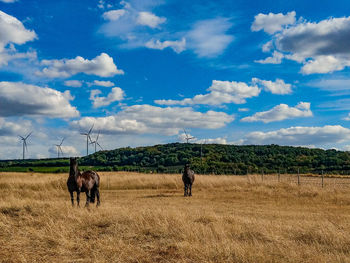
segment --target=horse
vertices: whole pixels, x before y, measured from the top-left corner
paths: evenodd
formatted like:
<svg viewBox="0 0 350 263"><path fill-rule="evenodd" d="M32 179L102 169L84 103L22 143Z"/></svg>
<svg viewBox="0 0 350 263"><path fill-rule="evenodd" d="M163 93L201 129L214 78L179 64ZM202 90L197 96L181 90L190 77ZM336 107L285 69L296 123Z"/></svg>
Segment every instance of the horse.
<svg viewBox="0 0 350 263"><path fill-rule="evenodd" d="M182 180L184 184L184 196L192 196L192 185L195 179L194 171L190 169L189 165L187 163L184 168L184 171L182 176Z"/></svg>
<svg viewBox="0 0 350 263"><path fill-rule="evenodd" d="M90 202L94 204L95 198L95 194L97 198L97 206L101 205L100 204L100 195L99 190L100 178L98 174L94 171L85 171L82 173L79 171L78 166L77 158L70 158L70 169L69 176L67 180L67 186L70 193L71 201L74 207L74 199L73 192L77 192L77 204L79 207L80 197L80 193L85 191L86 195L86 207L88 207Z"/></svg>

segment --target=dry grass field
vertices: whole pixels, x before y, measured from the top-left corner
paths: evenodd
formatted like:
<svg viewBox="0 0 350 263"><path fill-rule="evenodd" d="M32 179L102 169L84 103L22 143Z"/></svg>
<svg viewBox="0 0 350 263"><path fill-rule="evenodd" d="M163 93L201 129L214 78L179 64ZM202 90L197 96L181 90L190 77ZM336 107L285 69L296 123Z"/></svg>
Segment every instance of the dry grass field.
<svg viewBox="0 0 350 263"><path fill-rule="evenodd" d="M72 207L66 185L66 174L18 174L2 173L0 177L0 262L7 262L260 262L350 262L350 187L324 187L305 185L298 186L294 183L265 181L261 182L258 177L218 176L197 176L193 189L193 197L184 199L181 175L120 173L101 173L101 197L102 205L98 208L92 205L89 209ZM85 199L84 193L82 200L84 205Z"/></svg>

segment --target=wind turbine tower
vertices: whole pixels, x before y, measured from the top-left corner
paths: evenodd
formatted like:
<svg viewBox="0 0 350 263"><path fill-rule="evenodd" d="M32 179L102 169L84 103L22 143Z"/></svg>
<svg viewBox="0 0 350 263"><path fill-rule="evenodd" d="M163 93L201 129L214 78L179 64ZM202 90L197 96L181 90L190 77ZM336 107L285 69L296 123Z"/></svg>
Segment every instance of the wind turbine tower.
<svg viewBox="0 0 350 263"><path fill-rule="evenodd" d="M60 144L56 144L55 146L57 147L57 158L61 157L60 156L60 151L61 153L63 158L63 152L61 147L63 143L63 140L64 142L65 138L63 138Z"/></svg>
<svg viewBox="0 0 350 263"><path fill-rule="evenodd" d="M95 140L96 141L91 141L90 145L91 144L94 144L95 148L95 152L96 152L97 144L101 149L102 151L103 149L99 143L98 142L99 137L100 133L100 129L98 133L98 134Z"/></svg>
<svg viewBox="0 0 350 263"><path fill-rule="evenodd" d="M185 137L186 135L185 139L188 144L190 142L188 141L195 139L195 137L190 137L187 133L185 129L184 128Z"/></svg>
<svg viewBox="0 0 350 263"><path fill-rule="evenodd" d="M93 124L89 131L86 133L81 133L81 135L85 135L86 137L87 154L88 156L88 151L89 139L91 143L91 140L92 142L90 135L93 129L94 125L95 124Z"/></svg>
<svg viewBox="0 0 350 263"><path fill-rule="evenodd" d="M23 143L23 161L25 158L25 153L26 149L28 152L27 144L27 140L32 133L31 131L26 137L20 136L19 134L19 136L21 139Z"/></svg>

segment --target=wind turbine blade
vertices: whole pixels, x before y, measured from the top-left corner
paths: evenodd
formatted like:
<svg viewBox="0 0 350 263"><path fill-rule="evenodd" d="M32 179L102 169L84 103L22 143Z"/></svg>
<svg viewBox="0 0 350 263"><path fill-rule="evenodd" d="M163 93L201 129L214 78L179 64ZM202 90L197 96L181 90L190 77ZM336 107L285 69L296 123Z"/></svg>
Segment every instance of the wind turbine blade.
<svg viewBox="0 0 350 263"><path fill-rule="evenodd" d="M102 146L97 142L96 143L101 149L102 150L103 150Z"/></svg>
<svg viewBox="0 0 350 263"><path fill-rule="evenodd" d="M20 136L22 135L17 135L23 140L25 140L24 137Z"/></svg>
<svg viewBox="0 0 350 263"><path fill-rule="evenodd" d="M63 157L63 152L60 146L58 146L59 150L62 154Z"/></svg>
<svg viewBox="0 0 350 263"><path fill-rule="evenodd" d="M100 134L100 129L99 131L96 139L96 143L97 142Z"/></svg>
<svg viewBox="0 0 350 263"><path fill-rule="evenodd" d="M32 134L32 130L25 138L26 139Z"/></svg>
<svg viewBox="0 0 350 263"><path fill-rule="evenodd" d="M93 142L89 134L87 136L91 143L93 143Z"/></svg>
<svg viewBox="0 0 350 263"><path fill-rule="evenodd" d="M92 132L94 125L95 124L93 124L88 133L90 136L91 131Z"/></svg>
<svg viewBox="0 0 350 263"><path fill-rule="evenodd" d="M186 136L187 137L188 137L187 133L185 129L183 129Z"/></svg>
<svg viewBox="0 0 350 263"><path fill-rule="evenodd" d="M25 150L28 151L26 140L23 141L25 148Z"/></svg>
<svg viewBox="0 0 350 263"><path fill-rule="evenodd" d="M64 140L66 139L64 137L59 145L61 146L62 145Z"/></svg>

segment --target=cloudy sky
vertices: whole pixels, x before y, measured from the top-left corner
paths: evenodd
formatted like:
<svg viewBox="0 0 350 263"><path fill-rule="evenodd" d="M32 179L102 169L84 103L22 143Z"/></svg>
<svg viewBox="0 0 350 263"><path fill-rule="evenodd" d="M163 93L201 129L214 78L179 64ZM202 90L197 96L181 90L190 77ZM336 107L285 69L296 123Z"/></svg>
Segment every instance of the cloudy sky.
<svg viewBox="0 0 350 263"><path fill-rule="evenodd" d="M25 136L33 131L28 140L28 158L57 157L56 145L65 137L62 147L65 156L81 156L86 154L86 137L80 134L88 131L93 125L92 140L100 133L98 142L105 149L129 146L133 147L184 141L184 128L198 142L236 144L277 144L350 150L350 3L346 0L292 1L264 0L208 1L202 0L185 1L167 0L131 0L125 1L103 0L74 1L68 0L50 1L40 0L0 0L0 159L22 158L21 140L18 135ZM90 154L95 149L90 144Z"/></svg>

